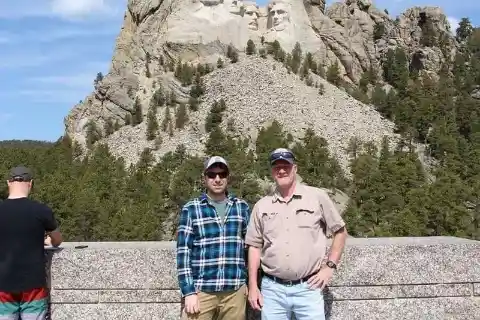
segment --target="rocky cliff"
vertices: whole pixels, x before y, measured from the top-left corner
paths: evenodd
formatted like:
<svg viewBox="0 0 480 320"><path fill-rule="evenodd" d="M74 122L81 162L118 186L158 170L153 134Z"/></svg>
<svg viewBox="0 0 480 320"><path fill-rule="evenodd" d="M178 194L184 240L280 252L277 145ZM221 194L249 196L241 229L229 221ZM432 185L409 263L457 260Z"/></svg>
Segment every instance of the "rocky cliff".
<svg viewBox="0 0 480 320"><path fill-rule="evenodd" d="M160 156L183 143L191 153L202 153L207 134L204 127L205 119L213 102L223 97L227 107L222 126L232 128L238 135L250 137L254 140L259 129L276 118L295 138L300 137L306 127L311 127L328 141L331 152L338 158L343 167L347 166L346 147L351 137L378 143L384 135L394 137L394 124L380 116L373 106L366 105L354 99L345 91L326 81L322 76L331 65L338 65L339 76L345 85L356 86L365 72L372 71L381 78L381 66L389 48L402 47L408 54L410 67L436 75L444 60L454 58L456 44L445 16L439 8L430 7L409 9L394 20L385 12L374 7L370 0L349 0L326 7L323 0L276 0L263 7L249 1L225 0L129 0L122 28L117 39L109 74L97 79L93 93L73 108L65 120L66 134L84 147L87 143L88 132L94 122L97 139L107 143L113 152L130 163L135 162L146 147L153 148L156 156ZM175 75L178 64L201 65L213 70L202 76L205 91L197 107L188 109L189 123L184 127L158 132L159 139L151 140L146 139L147 120L133 125L129 121L139 107L145 116L155 100L155 94L160 88L174 100L168 108L172 114L178 111L180 103L191 104L190 90L193 84L180 81ZM319 67L317 72L308 71L302 75L284 67L285 64L265 54L276 40L287 54L300 45L303 56L308 52ZM443 44L430 43L424 35L432 31ZM159 107L155 117L160 124L168 114ZM255 52L252 56L246 52L248 40L253 42ZM115 122L115 129L108 133L104 127ZM233 53L236 59L226 58Z"/></svg>

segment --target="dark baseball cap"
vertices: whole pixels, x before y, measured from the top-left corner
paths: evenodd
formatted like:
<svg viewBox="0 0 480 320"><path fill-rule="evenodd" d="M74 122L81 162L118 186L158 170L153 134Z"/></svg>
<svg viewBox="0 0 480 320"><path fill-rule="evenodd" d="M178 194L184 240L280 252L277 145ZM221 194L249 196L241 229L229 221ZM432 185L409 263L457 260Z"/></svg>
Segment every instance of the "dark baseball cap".
<svg viewBox="0 0 480 320"><path fill-rule="evenodd" d="M9 175L9 180L12 181L23 181L27 182L32 180L33 176L32 172L29 168L22 166L18 166L11 169Z"/></svg>
<svg viewBox="0 0 480 320"><path fill-rule="evenodd" d="M295 157L293 153L293 152L288 149L284 148L278 148L276 149L270 153L269 160L270 164L273 165L276 161L280 160L284 160L292 164L295 162Z"/></svg>

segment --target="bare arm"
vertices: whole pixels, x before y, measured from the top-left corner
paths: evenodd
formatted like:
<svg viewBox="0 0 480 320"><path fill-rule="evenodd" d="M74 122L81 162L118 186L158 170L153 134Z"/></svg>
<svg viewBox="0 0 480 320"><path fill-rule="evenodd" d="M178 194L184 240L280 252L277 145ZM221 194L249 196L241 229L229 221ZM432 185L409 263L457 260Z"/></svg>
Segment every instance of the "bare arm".
<svg viewBox="0 0 480 320"><path fill-rule="evenodd" d="M347 231L345 227L342 227L342 228L335 232L333 238L333 240L329 255L329 260L330 260L337 264L339 263L344 249L347 236Z"/></svg>
<svg viewBox="0 0 480 320"><path fill-rule="evenodd" d="M340 213L335 206L335 205L329 196L325 191L320 191L320 199L319 199L323 209L323 217L328 229L331 233L333 237L332 245L330 251L328 258L330 260L337 264L340 262L342 254L344 249L347 236L348 235L345 223Z"/></svg>
<svg viewBox="0 0 480 320"><path fill-rule="evenodd" d="M248 268L249 282L248 286L251 288L256 287L258 287L258 278L257 278L259 267L260 269L260 262L261 250L262 249L251 246L249 246L248 253Z"/></svg>
<svg viewBox="0 0 480 320"><path fill-rule="evenodd" d="M49 239L45 239L48 241L45 241L55 247L58 247L63 241L63 237L60 231L59 230L59 225L55 217L53 212L49 207L45 207L44 216L44 223L45 233Z"/></svg>

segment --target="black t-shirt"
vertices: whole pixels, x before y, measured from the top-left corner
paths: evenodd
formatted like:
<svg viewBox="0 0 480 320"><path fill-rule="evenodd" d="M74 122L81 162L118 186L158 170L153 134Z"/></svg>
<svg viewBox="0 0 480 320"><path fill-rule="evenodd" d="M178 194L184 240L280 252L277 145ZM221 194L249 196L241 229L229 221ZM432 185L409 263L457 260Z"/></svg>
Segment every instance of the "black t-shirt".
<svg viewBox="0 0 480 320"><path fill-rule="evenodd" d="M46 231L53 231L58 227L52 211L49 207L37 201L26 198L19 198L17 199L7 199L0 203L0 291L15 293L46 286L45 258L44 247L44 237Z"/></svg>

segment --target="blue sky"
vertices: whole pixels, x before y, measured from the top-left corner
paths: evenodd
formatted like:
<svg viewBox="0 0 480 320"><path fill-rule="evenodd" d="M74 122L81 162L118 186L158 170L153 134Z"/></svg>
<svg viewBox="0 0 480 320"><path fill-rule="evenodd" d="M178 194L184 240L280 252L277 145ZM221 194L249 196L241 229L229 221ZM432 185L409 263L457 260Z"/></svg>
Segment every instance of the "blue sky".
<svg viewBox="0 0 480 320"><path fill-rule="evenodd" d="M64 129L63 120L75 103L85 98L92 90L92 85L97 72L107 73L115 42L122 23L127 0L0 0L0 72L1 76L0 97L0 140L13 139L29 139L53 141L62 136ZM475 25L480 25L480 0L438 0L434 1L412 0L376 0L375 5L382 9L387 8L393 16L414 5L434 5L442 7L453 23L462 17L469 16ZM266 0L258 0L260 5Z"/></svg>

